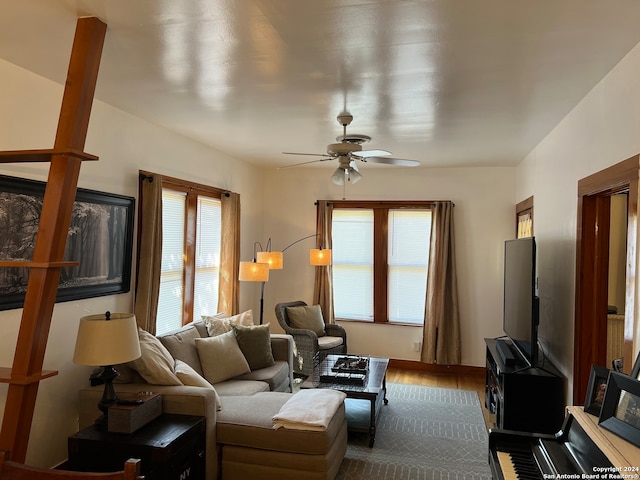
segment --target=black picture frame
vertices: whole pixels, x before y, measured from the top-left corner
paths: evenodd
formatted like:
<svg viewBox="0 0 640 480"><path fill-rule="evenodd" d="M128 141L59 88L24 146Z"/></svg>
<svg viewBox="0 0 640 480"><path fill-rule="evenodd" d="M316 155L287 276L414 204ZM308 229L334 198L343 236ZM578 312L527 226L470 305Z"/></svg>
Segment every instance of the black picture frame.
<svg viewBox="0 0 640 480"><path fill-rule="evenodd" d="M635 361L630 374L631 377L637 380L640 380L640 353L639 353Z"/></svg>
<svg viewBox="0 0 640 480"><path fill-rule="evenodd" d="M130 292L135 202L132 197L78 188L64 256L64 261L79 261L79 266L62 268L56 302L60 302ZM4 261L19 260L31 260L46 186L45 182L0 175L0 259ZM17 266L0 268L0 311L23 307L30 268Z"/></svg>
<svg viewBox="0 0 640 480"><path fill-rule="evenodd" d="M599 417L605 396L607 383L610 370L604 367L596 365L592 365L586 395L584 406L584 411L593 415Z"/></svg>
<svg viewBox="0 0 640 480"><path fill-rule="evenodd" d="M624 374L613 371L609 374L605 398L599 419L599 424L603 427L636 446L640 446L640 381Z"/></svg>

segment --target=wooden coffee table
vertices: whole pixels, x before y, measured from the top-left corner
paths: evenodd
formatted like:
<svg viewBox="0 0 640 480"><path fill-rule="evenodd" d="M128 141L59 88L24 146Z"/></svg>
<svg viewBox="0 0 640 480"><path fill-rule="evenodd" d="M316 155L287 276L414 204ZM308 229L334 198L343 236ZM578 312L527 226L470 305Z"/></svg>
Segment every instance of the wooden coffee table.
<svg viewBox="0 0 640 480"><path fill-rule="evenodd" d="M389 359L383 358L369 357L369 370L363 384L352 384L319 382L317 373L309 377L301 384L301 388L327 388L342 391L347 395L347 401L345 401L346 413L349 431L369 432L369 447L373 446L375 441L376 425L382 404L388 404L386 384L386 375ZM338 359L347 355L328 355L319 366L318 372L328 372Z"/></svg>

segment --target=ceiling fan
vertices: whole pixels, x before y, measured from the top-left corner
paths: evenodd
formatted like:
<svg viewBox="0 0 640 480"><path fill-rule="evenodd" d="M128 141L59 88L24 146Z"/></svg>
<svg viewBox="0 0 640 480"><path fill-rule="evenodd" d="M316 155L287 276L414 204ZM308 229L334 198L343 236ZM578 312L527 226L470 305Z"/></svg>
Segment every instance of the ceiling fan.
<svg viewBox="0 0 640 480"><path fill-rule="evenodd" d="M337 185L345 185L345 180L354 183L362 178L357 166L356 161L385 164L389 165L412 166L420 165L420 161L390 157L391 152L383 150L362 150L362 144L372 140L368 135L354 134L347 135L347 126L351 124L353 117L349 112L342 112L337 117L337 121L343 128L343 135L336 137L337 143L328 144L326 154L319 154L288 152L282 152L288 155L308 155L322 158L286 166L280 168L288 168L311 163L337 159L340 163L330 179Z"/></svg>

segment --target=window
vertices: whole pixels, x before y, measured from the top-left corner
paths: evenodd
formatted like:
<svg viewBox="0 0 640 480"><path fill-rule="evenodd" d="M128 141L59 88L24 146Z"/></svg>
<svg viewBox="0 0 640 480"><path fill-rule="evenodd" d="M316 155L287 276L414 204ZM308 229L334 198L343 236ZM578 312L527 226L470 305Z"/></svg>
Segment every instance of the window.
<svg viewBox="0 0 640 480"><path fill-rule="evenodd" d="M188 186L183 182L178 183L163 179L162 209L162 261L156 330L158 335L178 328L205 314L213 314L217 313L220 263L221 221L221 210L220 193L199 188Z"/></svg>
<svg viewBox="0 0 640 480"><path fill-rule="evenodd" d="M334 310L336 318L421 325L424 319L431 224L431 210L427 202L410 203L386 202L335 202L332 219L333 279Z"/></svg>

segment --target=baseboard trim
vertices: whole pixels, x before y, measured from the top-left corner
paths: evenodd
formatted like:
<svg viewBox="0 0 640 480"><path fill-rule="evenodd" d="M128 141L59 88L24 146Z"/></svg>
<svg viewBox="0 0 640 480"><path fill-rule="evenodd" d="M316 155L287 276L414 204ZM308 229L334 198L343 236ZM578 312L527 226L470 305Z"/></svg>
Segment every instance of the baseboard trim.
<svg viewBox="0 0 640 480"><path fill-rule="evenodd" d="M486 368L482 367L459 365L446 365L430 364L418 361L408 360L390 359L389 367L411 370L424 371L433 374L452 375L475 376L485 377L486 372Z"/></svg>

